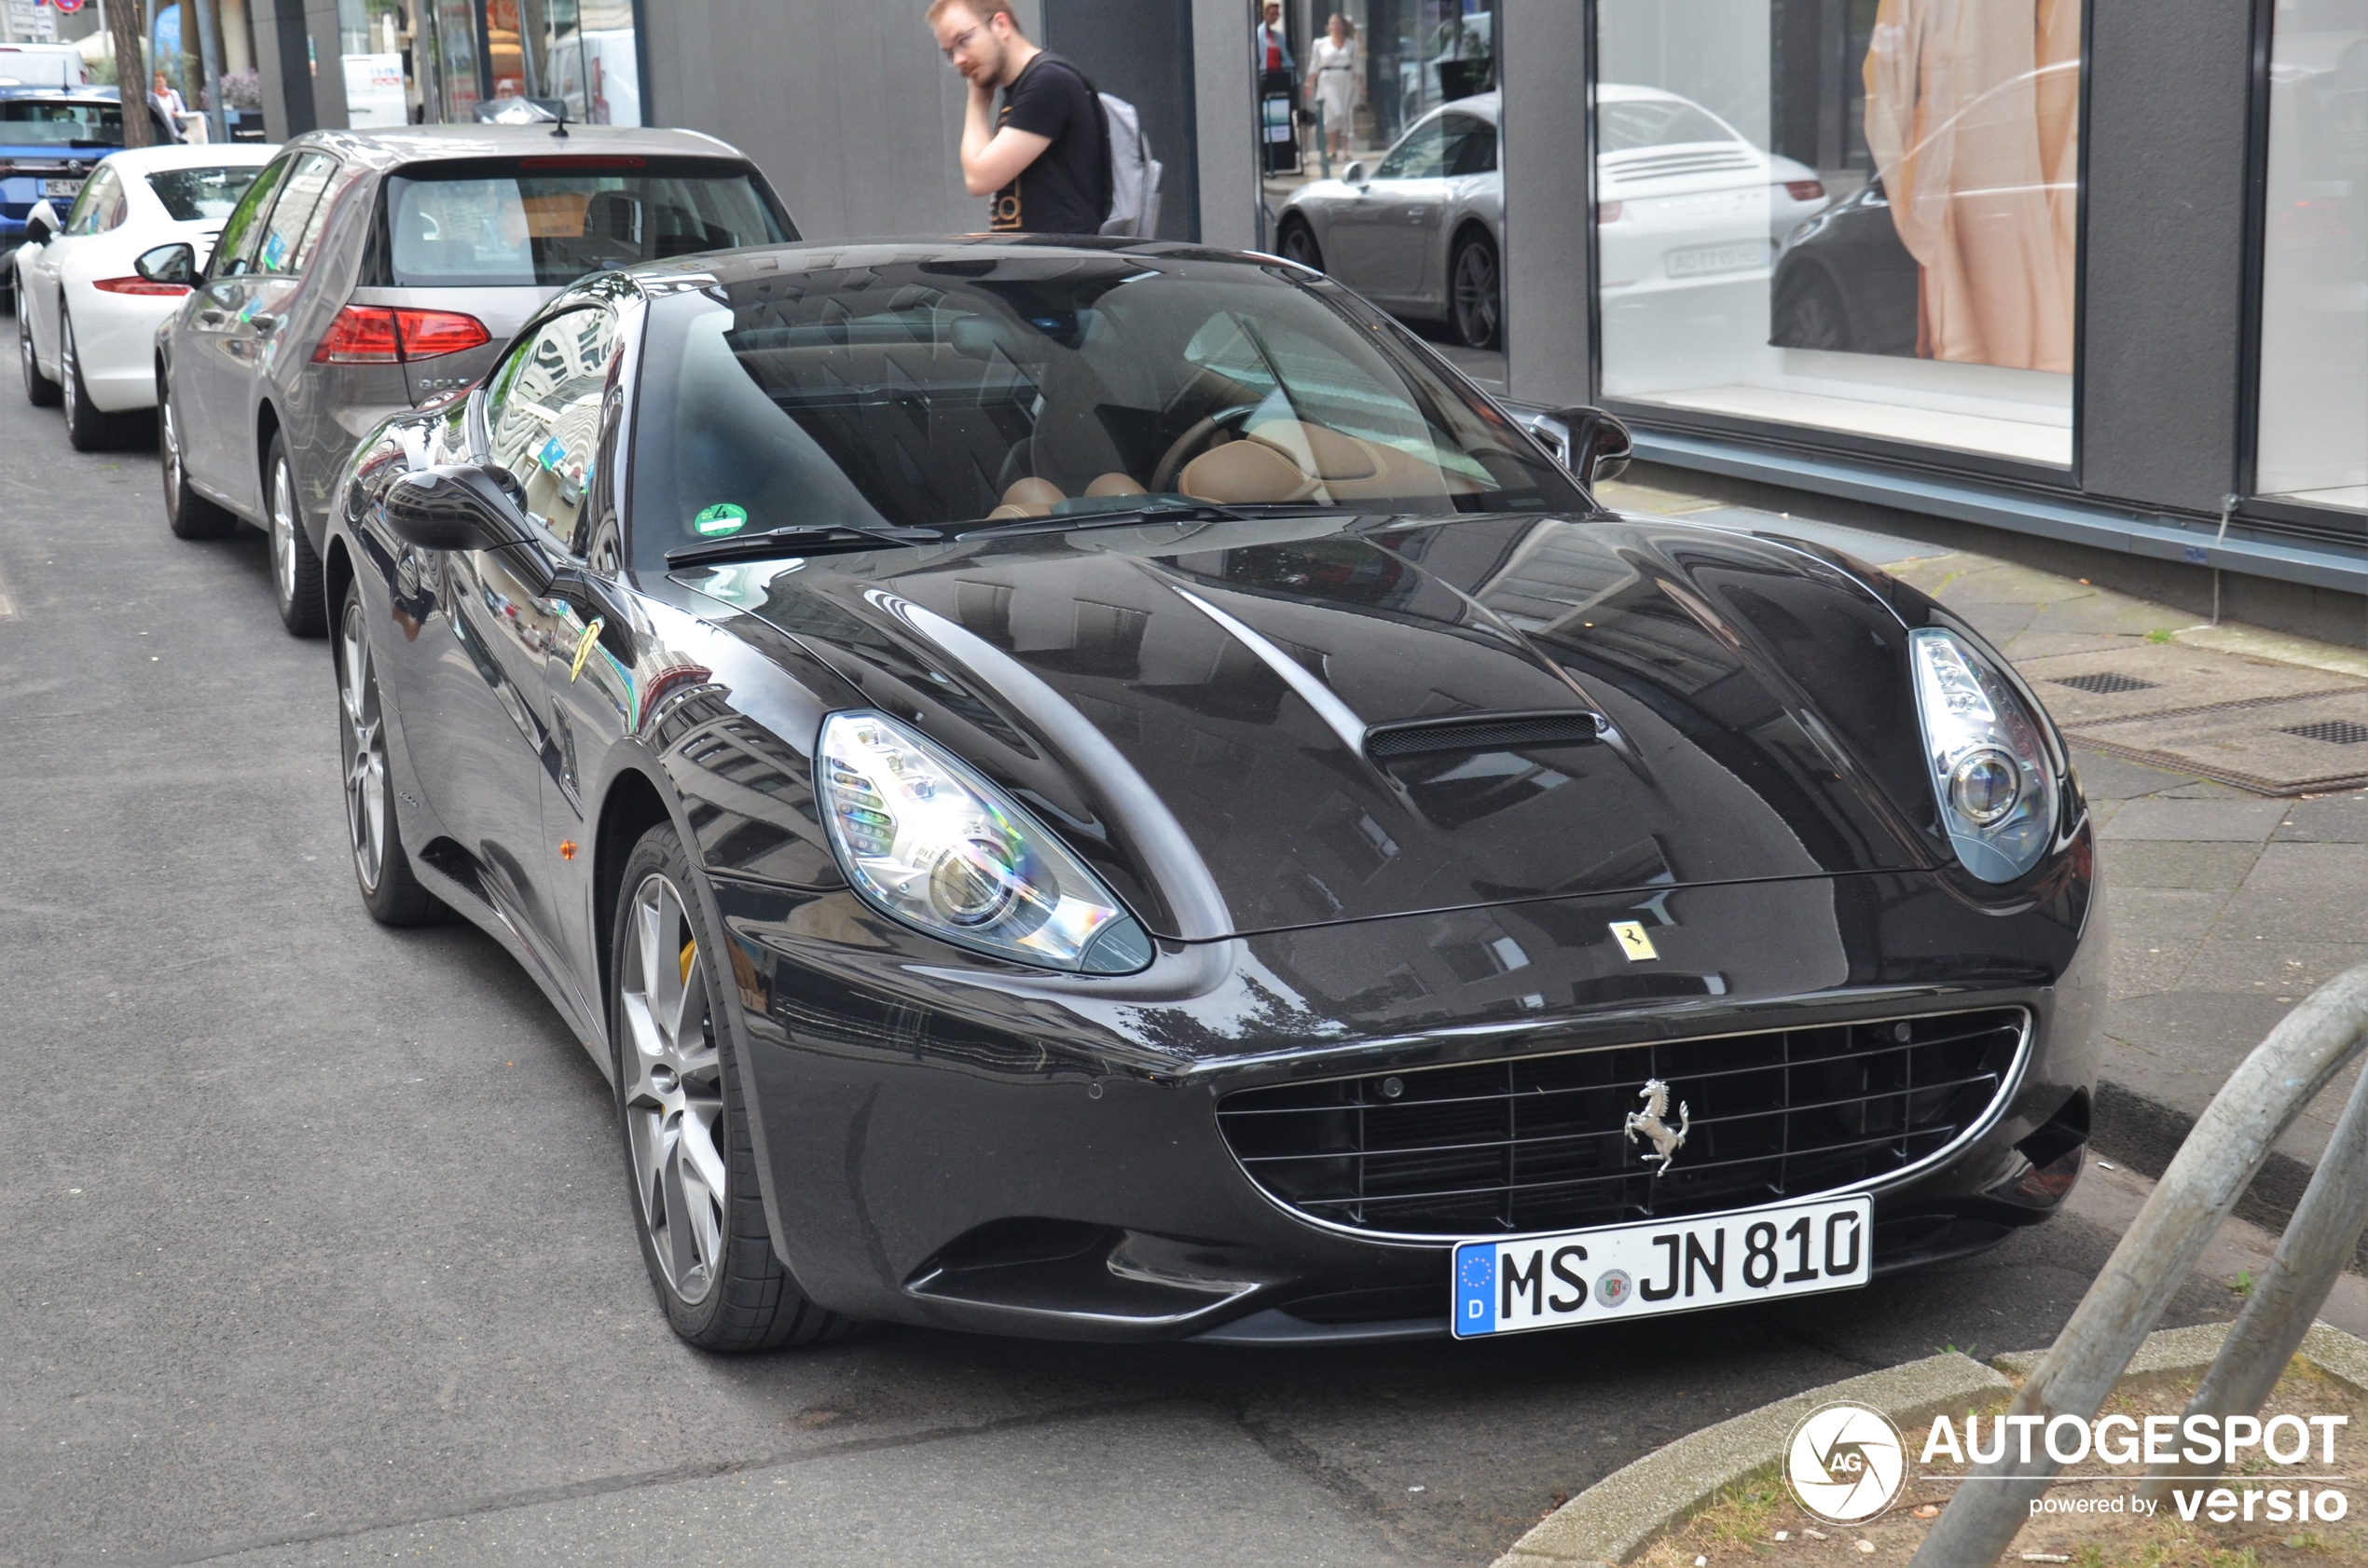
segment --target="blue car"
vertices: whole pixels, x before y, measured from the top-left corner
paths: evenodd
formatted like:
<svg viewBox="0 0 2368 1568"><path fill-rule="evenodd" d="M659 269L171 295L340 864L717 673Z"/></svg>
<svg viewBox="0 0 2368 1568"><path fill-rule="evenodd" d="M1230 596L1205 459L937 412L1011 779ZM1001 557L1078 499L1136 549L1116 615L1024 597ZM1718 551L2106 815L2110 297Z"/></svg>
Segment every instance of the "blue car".
<svg viewBox="0 0 2368 1568"><path fill-rule="evenodd" d="M124 144L117 88L0 88L0 294L13 292L13 254L23 240L26 221L34 205L46 199L62 215L72 203L87 175L107 153ZM152 108L148 112L154 143L179 142L177 131Z"/></svg>

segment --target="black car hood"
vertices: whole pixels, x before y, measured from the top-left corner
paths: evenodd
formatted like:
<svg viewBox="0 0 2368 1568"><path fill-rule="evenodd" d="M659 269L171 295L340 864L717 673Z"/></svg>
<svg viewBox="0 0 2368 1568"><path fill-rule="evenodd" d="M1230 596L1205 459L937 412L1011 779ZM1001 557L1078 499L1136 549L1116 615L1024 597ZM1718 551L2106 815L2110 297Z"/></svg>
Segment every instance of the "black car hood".
<svg viewBox="0 0 2368 1568"><path fill-rule="evenodd" d="M758 615L829 661L876 706L938 737L1005 786L1097 867L1159 935L1193 939L1573 894L1633 891L1649 925L1658 893L1678 886L1893 870L1934 863L1900 618L1846 569L1807 548L1682 523L1506 516L1432 520L1337 517L1088 530L871 554L681 571L676 581ZM1377 761L1370 727L1497 712L1564 721ZM1468 963L1519 968L1521 955L1474 952Z"/></svg>

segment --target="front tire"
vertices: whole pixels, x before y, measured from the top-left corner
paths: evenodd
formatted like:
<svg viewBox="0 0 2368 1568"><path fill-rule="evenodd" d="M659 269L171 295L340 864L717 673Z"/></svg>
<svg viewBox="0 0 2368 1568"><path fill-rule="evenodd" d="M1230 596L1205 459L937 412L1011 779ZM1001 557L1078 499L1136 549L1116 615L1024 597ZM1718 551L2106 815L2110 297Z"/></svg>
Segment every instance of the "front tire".
<svg viewBox="0 0 2368 1568"><path fill-rule="evenodd" d="M1454 251L1450 272L1451 323L1458 342L1468 349L1494 350L1501 342L1502 307L1501 271L1495 244L1484 236L1476 235L1462 241Z"/></svg>
<svg viewBox="0 0 2368 1568"><path fill-rule="evenodd" d="M1278 241L1281 254L1287 259L1318 272L1325 270L1321 248L1309 225L1302 219L1294 218L1286 222L1282 228Z"/></svg>
<svg viewBox="0 0 2368 1568"><path fill-rule="evenodd" d="M158 413L164 502L169 529L176 537L186 540L218 539L229 536L238 528L238 516L196 492L188 479L180 425L174 414L170 384L160 372L158 383Z"/></svg>
<svg viewBox="0 0 2368 1568"><path fill-rule="evenodd" d="M815 1344L845 1335L858 1325L806 1300L772 1247L732 1038L723 1014L738 995L695 892L687 858L672 824L660 823L643 834L626 862L613 936L611 1027L622 1137L636 1223L650 1276L675 1333L701 1349L732 1354Z"/></svg>
<svg viewBox="0 0 2368 1568"><path fill-rule="evenodd" d="M283 433L274 433L265 465L266 528L270 546L272 580L280 616L290 634L301 638L322 637L325 629L324 577L321 564L307 536L296 502L296 488Z"/></svg>
<svg viewBox="0 0 2368 1568"><path fill-rule="evenodd" d="M418 882L402 844L393 803L381 699L359 583L348 586L341 607L335 653L340 700L340 733L346 813L358 887L366 911L379 923L396 928L437 924L446 915L445 907Z"/></svg>
<svg viewBox="0 0 2368 1568"><path fill-rule="evenodd" d="M38 367L30 322L30 312L22 297L22 287L20 282L17 323L21 367L26 397L30 404L37 407L57 406L61 401L62 392L57 382L45 376Z"/></svg>

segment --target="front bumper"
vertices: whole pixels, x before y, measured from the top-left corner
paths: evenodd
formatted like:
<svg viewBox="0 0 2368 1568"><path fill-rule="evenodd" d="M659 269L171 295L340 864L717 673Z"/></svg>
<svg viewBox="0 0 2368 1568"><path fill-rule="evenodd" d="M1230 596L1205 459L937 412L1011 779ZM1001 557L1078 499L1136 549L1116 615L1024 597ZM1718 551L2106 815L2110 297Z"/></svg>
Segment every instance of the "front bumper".
<svg viewBox="0 0 2368 1568"><path fill-rule="evenodd" d="M777 1247L814 1300L855 1316L1014 1335L1126 1341L1203 1336L1239 1343L1444 1334L1452 1238L1381 1239L1289 1211L1251 1181L1218 1130L1217 1102L1237 1089L1637 1043L2004 1007L2027 1010L2031 1038L1993 1114L1943 1160L1873 1184L1879 1272L1975 1251L2047 1216L2058 1199L2024 1178L2084 1137L2102 997L2102 944L2084 852L2012 911L1982 907L1939 875L1891 873L1696 887L1385 919L1164 949L1142 975L1096 981L981 965L872 915L846 893L813 895L723 880L714 885L741 989L742 1066ZM1474 937L1476 921L1512 942L1521 963L1473 981L1440 956ZM1629 919L1648 924L1660 958L1631 964L1607 928Z"/></svg>

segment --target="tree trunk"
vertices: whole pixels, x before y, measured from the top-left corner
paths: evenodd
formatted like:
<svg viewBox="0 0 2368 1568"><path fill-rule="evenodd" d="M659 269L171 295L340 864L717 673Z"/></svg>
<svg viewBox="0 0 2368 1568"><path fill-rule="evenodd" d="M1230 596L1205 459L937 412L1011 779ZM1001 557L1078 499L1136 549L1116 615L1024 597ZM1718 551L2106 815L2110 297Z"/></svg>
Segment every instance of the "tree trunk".
<svg viewBox="0 0 2368 1568"><path fill-rule="evenodd" d="M145 66L142 38L143 7L139 0L107 0L106 18L116 56L125 147L148 147L157 142L147 110L149 81Z"/></svg>

